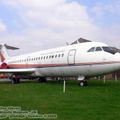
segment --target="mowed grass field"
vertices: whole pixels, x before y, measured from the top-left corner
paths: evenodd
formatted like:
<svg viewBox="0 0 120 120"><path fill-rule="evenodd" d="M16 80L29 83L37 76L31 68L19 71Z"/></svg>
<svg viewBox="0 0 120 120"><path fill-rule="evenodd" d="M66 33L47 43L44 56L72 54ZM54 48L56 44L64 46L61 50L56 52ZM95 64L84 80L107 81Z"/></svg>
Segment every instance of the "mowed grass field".
<svg viewBox="0 0 120 120"><path fill-rule="evenodd" d="M35 81L31 82L23 82L19 84L13 85L8 82L0 82L0 106L18 106L22 107L23 110L38 110L39 114L57 114L57 120L111 120L120 119L120 81L107 81L105 85L102 81L93 80L89 81L89 86L85 87L82 88L78 86L78 81L67 81L66 86L66 93L63 93L62 90L63 82L61 81L50 81L46 83L39 83Z"/></svg>

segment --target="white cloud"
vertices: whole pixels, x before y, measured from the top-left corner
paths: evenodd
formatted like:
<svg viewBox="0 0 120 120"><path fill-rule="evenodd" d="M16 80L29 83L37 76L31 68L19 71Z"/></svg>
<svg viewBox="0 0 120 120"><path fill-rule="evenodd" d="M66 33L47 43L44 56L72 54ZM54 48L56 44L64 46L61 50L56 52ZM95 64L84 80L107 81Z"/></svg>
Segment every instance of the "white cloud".
<svg viewBox="0 0 120 120"><path fill-rule="evenodd" d="M107 4L98 2L96 4L91 10L91 12L92 12L98 16L102 16L108 14L113 14L120 15L120 11L119 13L120 9L120 1L118 0L111 0L111 2Z"/></svg>
<svg viewBox="0 0 120 120"><path fill-rule="evenodd" d="M101 28L99 32L99 35L97 35L101 37L98 38L98 40L106 43L110 45L110 46L114 46L120 48L120 31L119 33L120 29L120 25L116 24L115 26L115 24L111 26L106 29Z"/></svg>
<svg viewBox="0 0 120 120"><path fill-rule="evenodd" d="M3 32L5 32L7 28L6 29L6 25L1 21L3 20L0 20L0 33Z"/></svg>
<svg viewBox="0 0 120 120"><path fill-rule="evenodd" d="M45 1L41 0L24 0L26 1L22 0L16 0L18 1L14 0L3 0L4 2L5 3L10 5L14 7L22 7L33 8L37 9L38 8L44 8L53 7L57 5L59 5L65 2L65 0L56 0L58 1L54 0L43 0Z"/></svg>
<svg viewBox="0 0 120 120"><path fill-rule="evenodd" d="M0 37L3 42L5 42L11 45L17 46L21 48L21 53L31 52L33 51L45 49L53 47L57 47L63 45L67 42L72 42L77 39L81 37L89 39L98 40L103 41L104 38L108 40L115 37L117 35L118 38L118 34L111 32L116 29L111 28L111 31L108 31L101 28L95 25L92 18L89 15L86 6L80 5L79 3L75 2L66 2L66 0L2 0L2 4L3 3L12 9L14 9L22 20L22 21L25 25L21 33L14 33L10 32L5 35L1 36ZM108 36L112 36L110 37L104 37L103 33L107 34L105 35ZM97 7L98 11L101 11Z"/></svg>
<svg viewBox="0 0 120 120"><path fill-rule="evenodd" d="M71 41L78 39L79 37L83 37L85 36L90 39L94 38L94 34L97 30L97 27L93 24L92 20L89 16L87 12L87 10L85 6L83 6L76 2L72 2L68 3L64 0L34 0L25 0L27 1L21 0L4 0L3 3L8 5L10 7L14 8L18 13L24 22L24 23L28 26L24 28L22 33L14 36L19 36L18 37L17 39L21 38L23 35L23 38L27 38L22 41L21 39L22 44L23 43L27 42L28 44L28 45L33 43L40 44L47 48L56 46L65 44L67 40L73 42ZM28 42L29 41L27 40L31 41L32 42ZM10 35L12 36L11 39L13 36L13 35ZM10 40L10 36L9 37ZM34 43L33 41L34 39ZM48 47L47 46L48 43Z"/></svg>

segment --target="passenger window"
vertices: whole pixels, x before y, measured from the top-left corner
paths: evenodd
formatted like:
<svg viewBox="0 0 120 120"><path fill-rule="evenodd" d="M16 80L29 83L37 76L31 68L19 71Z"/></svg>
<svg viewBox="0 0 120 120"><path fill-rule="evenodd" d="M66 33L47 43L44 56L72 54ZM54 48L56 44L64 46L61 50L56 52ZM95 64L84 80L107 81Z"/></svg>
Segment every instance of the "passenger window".
<svg viewBox="0 0 120 120"><path fill-rule="evenodd" d="M89 52L94 52L95 48L96 47L92 47L92 48L87 51Z"/></svg>
<svg viewBox="0 0 120 120"><path fill-rule="evenodd" d="M102 48L101 47L97 47L95 51L102 51Z"/></svg>
<svg viewBox="0 0 120 120"><path fill-rule="evenodd" d="M54 58L54 55L52 55L52 58Z"/></svg>
<svg viewBox="0 0 120 120"><path fill-rule="evenodd" d="M57 58L57 54L56 53L55 58Z"/></svg>
<svg viewBox="0 0 120 120"><path fill-rule="evenodd" d="M57 56L60 57L60 54Z"/></svg>

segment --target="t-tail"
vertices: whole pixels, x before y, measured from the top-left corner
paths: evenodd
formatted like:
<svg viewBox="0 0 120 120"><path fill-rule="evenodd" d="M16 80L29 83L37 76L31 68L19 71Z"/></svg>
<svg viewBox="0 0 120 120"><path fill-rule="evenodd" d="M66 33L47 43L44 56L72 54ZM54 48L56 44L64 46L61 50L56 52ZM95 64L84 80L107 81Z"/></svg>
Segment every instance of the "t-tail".
<svg viewBox="0 0 120 120"><path fill-rule="evenodd" d="M14 50L19 49L19 48L11 46L9 46L5 44L0 44L0 54L1 62L3 62L8 59L10 58L8 54L7 49L12 50Z"/></svg>

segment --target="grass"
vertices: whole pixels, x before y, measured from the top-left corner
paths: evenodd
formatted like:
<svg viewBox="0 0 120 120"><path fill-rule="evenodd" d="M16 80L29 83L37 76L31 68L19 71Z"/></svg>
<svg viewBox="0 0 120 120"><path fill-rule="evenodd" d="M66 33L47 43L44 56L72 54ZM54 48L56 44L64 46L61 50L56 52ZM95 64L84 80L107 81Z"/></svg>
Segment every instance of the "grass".
<svg viewBox="0 0 120 120"><path fill-rule="evenodd" d="M120 118L120 81L114 82L116 81L107 81L104 85L103 81L99 81L91 80L88 87L84 87L82 88L78 86L78 82L76 81L67 81L66 88L66 93L62 93L62 82L56 81L49 81L48 83L26 82L20 84L12 85L8 82L1 82L0 85L0 106L18 106L22 107L23 110L38 110L39 114L48 114L52 113L53 114L57 114L57 120L112 120Z"/></svg>

